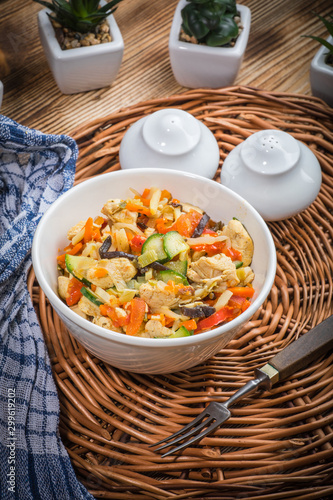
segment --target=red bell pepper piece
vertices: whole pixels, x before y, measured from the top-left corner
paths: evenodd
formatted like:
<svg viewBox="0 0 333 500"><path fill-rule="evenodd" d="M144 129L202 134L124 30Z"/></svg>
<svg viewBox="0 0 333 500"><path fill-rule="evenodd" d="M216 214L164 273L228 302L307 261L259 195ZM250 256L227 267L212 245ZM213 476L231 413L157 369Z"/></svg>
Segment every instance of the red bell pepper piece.
<svg viewBox="0 0 333 500"><path fill-rule="evenodd" d="M199 321L197 325L197 328L194 333L198 333L203 330L211 329L219 324L224 321L229 320L234 318L235 316L233 308L226 306L221 308L221 309L210 316Z"/></svg>

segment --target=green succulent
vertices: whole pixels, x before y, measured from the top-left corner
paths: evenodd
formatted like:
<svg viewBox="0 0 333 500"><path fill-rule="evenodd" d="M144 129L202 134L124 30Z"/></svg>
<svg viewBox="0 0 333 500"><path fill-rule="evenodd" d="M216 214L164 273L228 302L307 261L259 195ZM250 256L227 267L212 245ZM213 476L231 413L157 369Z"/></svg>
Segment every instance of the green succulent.
<svg viewBox="0 0 333 500"><path fill-rule="evenodd" d="M182 28L187 35L192 36L199 42L211 46L222 46L229 43L239 35L239 28L233 18L238 14L235 0L187 0L188 4L181 10L182 22Z"/></svg>
<svg viewBox="0 0 333 500"><path fill-rule="evenodd" d="M329 51L327 54L328 56L333 57L333 44L322 38L317 36L308 35L304 35L304 37L312 38L318 42L322 45L326 47ZM330 20L323 17L318 14L316 14L317 16L323 23L327 29L329 34L333 37L333 15L330 15Z"/></svg>
<svg viewBox="0 0 333 500"><path fill-rule="evenodd" d="M99 8L100 0L53 0L49 2L41 0L32 0L51 10L54 13L48 16L58 22L62 27L67 28L80 33L85 33L94 31L97 25L116 10L115 6L123 0L113 0L110 2Z"/></svg>

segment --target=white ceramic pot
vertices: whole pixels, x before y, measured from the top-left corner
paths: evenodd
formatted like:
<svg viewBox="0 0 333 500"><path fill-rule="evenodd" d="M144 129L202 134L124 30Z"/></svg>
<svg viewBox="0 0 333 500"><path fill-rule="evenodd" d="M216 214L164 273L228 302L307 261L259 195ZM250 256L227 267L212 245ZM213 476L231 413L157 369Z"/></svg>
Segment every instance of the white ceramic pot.
<svg viewBox="0 0 333 500"><path fill-rule="evenodd" d="M181 11L186 4L186 0L180 0L176 9L171 28L169 40L169 53L171 66L175 77L178 83L184 87L195 88L218 88L230 85L235 81L241 65L247 44L250 30L251 14L249 7L241 5L237 5L243 27L244 27L233 47L212 47L180 41L179 37L182 20L181 15Z"/></svg>
<svg viewBox="0 0 333 500"><path fill-rule="evenodd" d="M93 46L83 47L67 50L62 50L56 38L53 27L47 13L52 11L45 9L39 12L38 17L39 34L49 66L60 90L65 94L70 94L82 92L105 87L111 85L118 73L122 60L124 48L123 40L119 29L113 15L108 16L107 20L110 26L111 42Z"/></svg>
<svg viewBox="0 0 333 500"><path fill-rule="evenodd" d="M325 58L328 50L325 46L321 46L314 57L311 63L310 72L310 80L312 92L313 95L323 100L332 107L333 105L333 67L325 63ZM333 37L330 37L326 40L333 44Z"/></svg>

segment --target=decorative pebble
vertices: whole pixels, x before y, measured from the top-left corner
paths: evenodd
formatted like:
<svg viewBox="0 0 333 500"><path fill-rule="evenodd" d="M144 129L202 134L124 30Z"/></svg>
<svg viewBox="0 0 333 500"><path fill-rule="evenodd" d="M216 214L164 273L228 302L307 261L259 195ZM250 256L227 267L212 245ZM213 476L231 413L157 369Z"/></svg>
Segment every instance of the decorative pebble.
<svg viewBox="0 0 333 500"><path fill-rule="evenodd" d="M88 46L97 45L103 43L108 43L112 41L110 33L110 28L106 19L101 24L97 26L95 32L91 32L83 34L78 32L73 31L67 28L63 28L58 22L52 20L53 27L54 27L56 36L61 48L65 50Z"/></svg>

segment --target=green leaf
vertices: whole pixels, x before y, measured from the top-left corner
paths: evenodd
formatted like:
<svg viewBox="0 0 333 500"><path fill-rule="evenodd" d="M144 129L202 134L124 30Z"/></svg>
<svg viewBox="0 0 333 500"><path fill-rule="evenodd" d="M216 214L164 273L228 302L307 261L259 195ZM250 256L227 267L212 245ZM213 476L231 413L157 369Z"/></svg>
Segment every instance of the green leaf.
<svg viewBox="0 0 333 500"><path fill-rule="evenodd" d="M198 40L203 39L209 32L209 28L205 22L202 18L199 11L192 7L194 6L189 4L182 9L183 28L186 33L193 36Z"/></svg>
<svg viewBox="0 0 333 500"><path fill-rule="evenodd" d="M232 18L224 18L217 29L212 32L207 36L206 40L206 44L210 46L221 46L225 45L238 36L239 30L237 25Z"/></svg>
<svg viewBox="0 0 333 500"><path fill-rule="evenodd" d="M331 36L333 36L333 22L328 20L325 18L317 14L317 16L323 23ZM333 16L331 16L332 21L333 20Z"/></svg>
<svg viewBox="0 0 333 500"><path fill-rule="evenodd" d="M315 40L324 46L329 50L329 53L333 54L333 45L326 40L320 37L308 35L305 35L305 37L311 38Z"/></svg>
<svg viewBox="0 0 333 500"><path fill-rule="evenodd" d="M218 7L219 8L208 8L211 6L206 6L208 7L202 7L200 10L201 16L205 19L205 23L210 30L214 30L218 27L225 12L224 7L222 9Z"/></svg>
<svg viewBox="0 0 333 500"><path fill-rule="evenodd" d="M232 14L233 16L237 15L238 12L237 11L236 1L234 0L225 0L226 12Z"/></svg>

